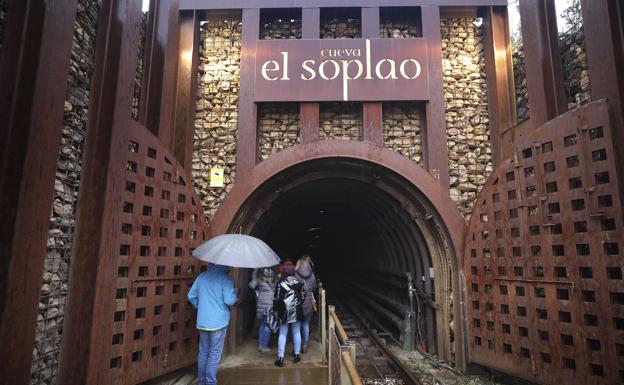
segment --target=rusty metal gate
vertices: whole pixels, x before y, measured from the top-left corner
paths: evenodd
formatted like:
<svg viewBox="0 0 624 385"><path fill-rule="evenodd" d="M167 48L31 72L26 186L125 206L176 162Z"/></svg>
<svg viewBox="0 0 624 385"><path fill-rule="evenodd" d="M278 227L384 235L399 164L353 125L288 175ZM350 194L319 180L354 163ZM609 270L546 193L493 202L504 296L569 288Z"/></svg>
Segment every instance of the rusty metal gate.
<svg viewBox="0 0 624 385"><path fill-rule="evenodd" d="M158 139L137 123L130 122L130 141L128 145L122 211L118 213L122 223L117 236L119 254L110 260L118 265L114 314L110 314L112 325L112 354L110 358L110 376L112 384L133 384L193 363L196 359L197 349L197 336L195 328L195 313L185 296L200 268L199 263L189 252L202 241L204 217L198 199L190 182L186 179L186 175L171 153L162 146Z"/></svg>
<svg viewBox="0 0 624 385"><path fill-rule="evenodd" d="M623 236L621 199L618 184L607 101L598 101L563 115L517 139L515 158L503 163L490 178L480 195L470 222L464 257L471 361L546 384L609 384L624 383L624 283L622 269Z"/></svg>

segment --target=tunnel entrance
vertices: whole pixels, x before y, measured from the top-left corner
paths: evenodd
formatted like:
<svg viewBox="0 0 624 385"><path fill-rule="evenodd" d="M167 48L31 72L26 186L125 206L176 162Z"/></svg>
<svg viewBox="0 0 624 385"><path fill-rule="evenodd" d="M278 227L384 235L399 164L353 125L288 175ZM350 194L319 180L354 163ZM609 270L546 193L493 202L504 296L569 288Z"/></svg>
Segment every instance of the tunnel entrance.
<svg viewBox="0 0 624 385"><path fill-rule="evenodd" d="M312 255L318 276L329 293L340 293L341 300L352 301L358 305L374 307L373 295L378 303L385 296L399 303L409 301L409 291L387 290L387 278L409 272L415 283L416 308L412 333L416 345L450 362L455 362L456 343L454 326L453 291L454 250L444 222L420 188L388 168L366 160L340 157L317 159L303 162L280 171L259 186L238 210L229 228L229 232L240 232L256 236L266 241L281 257L295 260L305 254ZM236 340L240 343L250 329L255 314L251 304L236 316L237 333ZM238 286L246 290L249 272L241 271L238 277ZM385 325L398 336L401 332L400 327L390 322Z"/></svg>

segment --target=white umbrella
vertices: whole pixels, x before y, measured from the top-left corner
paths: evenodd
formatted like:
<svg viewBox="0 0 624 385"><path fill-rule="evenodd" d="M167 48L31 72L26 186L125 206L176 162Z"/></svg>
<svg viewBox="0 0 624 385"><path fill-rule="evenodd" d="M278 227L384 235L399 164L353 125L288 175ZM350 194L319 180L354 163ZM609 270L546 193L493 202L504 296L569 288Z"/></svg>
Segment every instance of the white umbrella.
<svg viewBox="0 0 624 385"><path fill-rule="evenodd" d="M276 265L280 263L280 259L277 255L266 243L259 239L251 236L239 234L225 234L213 238L203 243L192 252L192 255L203 261L219 265L246 268L253 268L268 267Z"/></svg>

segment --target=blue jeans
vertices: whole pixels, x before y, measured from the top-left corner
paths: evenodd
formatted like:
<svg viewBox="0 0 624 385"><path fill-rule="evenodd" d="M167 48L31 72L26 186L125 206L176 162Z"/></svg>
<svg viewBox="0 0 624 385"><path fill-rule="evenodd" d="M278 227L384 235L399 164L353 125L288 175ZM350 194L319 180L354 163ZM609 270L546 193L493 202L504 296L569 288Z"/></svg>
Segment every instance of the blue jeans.
<svg viewBox="0 0 624 385"><path fill-rule="evenodd" d="M309 335L310 333L310 326L312 318L312 313L308 314L310 315L305 316L301 325L302 343L303 348L308 346Z"/></svg>
<svg viewBox="0 0 624 385"><path fill-rule="evenodd" d="M285 349L289 327L289 325L293 338L294 354L300 354L301 346L301 331L300 333L301 322L295 322L288 324L281 324L279 327L278 350L278 357L283 358L285 353Z"/></svg>
<svg viewBox="0 0 624 385"><path fill-rule="evenodd" d="M198 363L198 385L217 385L217 372L219 363L223 349L227 328L214 331L200 331Z"/></svg>
<svg viewBox="0 0 624 385"><path fill-rule="evenodd" d="M267 316L265 315L264 314L260 320L259 333L259 348L263 348L264 349L268 348L270 336L271 336L271 331L267 323Z"/></svg>

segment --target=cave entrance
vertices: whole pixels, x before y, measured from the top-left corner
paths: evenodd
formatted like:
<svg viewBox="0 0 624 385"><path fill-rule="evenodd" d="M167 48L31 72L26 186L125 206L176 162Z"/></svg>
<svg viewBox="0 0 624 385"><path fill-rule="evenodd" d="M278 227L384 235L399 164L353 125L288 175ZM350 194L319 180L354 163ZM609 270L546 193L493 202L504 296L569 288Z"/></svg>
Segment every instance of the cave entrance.
<svg viewBox="0 0 624 385"><path fill-rule="evenodd" d="M281 257L295 260L305 254L311 255L318 275L329 293L340 293L341 298L366 307L367 289L390 296L399 302L405 302L408 291L403 294L384 290L383 280L375 280L383 273L410 273L414 280L418 302L415 313L416 326L413 331L416 345L450 362L454 362L453 301L453 289L454 251L444 221L418 187L386 167L362 159L342 158L324 158L303 162L280 171L256 188L238 211L230 225L229 232L250 234L266 241ZM236 315L237 334L236 339L239 344L248 333L254 317L253 303ZM240 270L237 285L246 291L250 271Z"/></svg>

